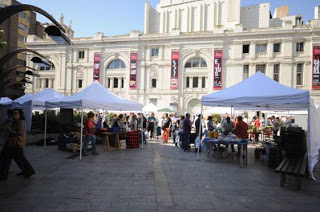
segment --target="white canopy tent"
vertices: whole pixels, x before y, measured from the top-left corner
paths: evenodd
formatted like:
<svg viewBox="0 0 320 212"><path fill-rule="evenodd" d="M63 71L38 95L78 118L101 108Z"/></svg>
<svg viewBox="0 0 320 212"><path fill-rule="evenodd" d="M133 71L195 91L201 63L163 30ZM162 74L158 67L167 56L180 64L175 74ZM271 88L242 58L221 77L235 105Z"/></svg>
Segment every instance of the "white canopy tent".
<svg viewBox="0 0 320 212"><path fill-rule="evenodd" d="M310 140L310 135L315 133L310 126L310 101L309 92L307 91L291 88L283 85L266 76L264 73L259 72L249 78L235 85L223 90L202 97L201 104L201 114L203 106L220 106L227 107L225 106L233 107L236 109L261 110L308 110L308 156L309 170L312 177L312 173L313 167L311 163L312 158L315 158L315 155L311 155L311 152L317 152L310 149L315 143L319 144L320 140Z"/></svg>
<svg viewBox="0 0 320 212"><path fill-rule="evenodd" d="M158 108L152 103L149 103L149 104L143 107L142 110L143 113L153 112L157 112Z"/></svg>
<svg viewBox="0 0 320 212"><path fill-rule="evenodd" d="M12 108L20 108L24 111L26 120L27 130L28 132L31 128L32 114L32 110L44 110L45 108L45 103L46 101L60 99L64 97L65 96L61 94L53 89L46 89L34 94L25 94L25 95L18 98L12 102Z"/></svg>
<svg viewBox="0 0 320 212"><path fill-rule="evenodd" d="M51 101L47 101L45 105L48 108L74 108L81 109L81 132L80 159L81 161L82 151L83 119L83 109L103 109L111 111L137 111L142 112L142 105L119 97L114 94L107 89L103 86L97 81L96 81L81 91L73 95L57 100Z"/></svg>

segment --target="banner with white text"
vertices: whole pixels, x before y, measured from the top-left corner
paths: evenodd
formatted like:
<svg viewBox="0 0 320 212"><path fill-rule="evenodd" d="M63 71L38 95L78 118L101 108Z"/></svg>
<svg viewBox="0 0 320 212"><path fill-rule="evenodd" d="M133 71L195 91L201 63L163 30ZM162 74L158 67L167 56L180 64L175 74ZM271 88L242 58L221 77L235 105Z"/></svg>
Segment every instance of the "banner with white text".
<svg viewBox="0 0 320 212"><path fill-rule="evenodd" d="M173 50L171 54L171 68L170 85L170 89L174 90L179 88L178 84L179 86L179 51Z"/></svg>
<svg viewBox="0 0 320 212"><path fill-rule="evenodd" d="M313 70L312 77L313 75L312 85L312 89L320 89L320 46L314 46L313 49Z"/></svg>
<svg viewBox="0 0 320 212"><path fill-rule="evenodd" d="M214 50L214 78L213 76L214 82L214 89L219 90L223 89L222 88L222 82L223 84L222 77L222 72L223 68L222 65L223 51L221 50Z"/></svg>
<svg viewBox="0 0 320 212"><path fill-rule="evenodd" d="M131 52L130 55L130 75L129 88L132 89L137 89L137 69L138 57L138 53L136 52Z"/></svg>
<svg viewBox="0 0 320 212"><path fill-rule="evenodd" d="M101 54L99 53L94 53L94 65L93 70L94 68L93 73L93 81L98 80L96 81L100 82L100 70Z"/></svg>

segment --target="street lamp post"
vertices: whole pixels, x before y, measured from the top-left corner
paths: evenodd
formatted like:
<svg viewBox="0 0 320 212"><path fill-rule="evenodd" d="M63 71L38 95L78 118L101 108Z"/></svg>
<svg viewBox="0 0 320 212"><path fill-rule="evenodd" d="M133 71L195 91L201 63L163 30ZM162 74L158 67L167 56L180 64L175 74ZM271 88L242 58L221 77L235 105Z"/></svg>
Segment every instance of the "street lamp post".
<svg viewBox="0 0 320 212"><path fill-rule="evenodd" d="M30 52L35 54L40 57L35 57L38 59L36 59L39 65L42 61L46 67L48 64L50 64L43 59L40 58L46 58L43 55L31 49L16 49L7 54L3 57L0 60L0 70L8 60L17 54L24 52ZM5 89L12 85L17 84L26 83L30 83L29 81L23 82L21 81L11 82L11 79L7 79L7 76L13 71L17 68L19 68L19 66L16 66L2 73L0 73L0 96L2 96Z"/></svg>
<svg viewBox="0 0 320 212"><path fill-rule="evenodd" d="M58 44L64 44L71 45L72 43L70 39L63 33L65 33L65 29L50 15L45 11L38 7L31 5L25 4L22 4L18 5L11 5L0 9L0 25L9 17L19 12L26 11L32 11L37 12L43 15L52 21L56 26L48 26L45 30L45 31L48 35L50 37Z"/></svg>
<svg viewBox="0 0 320 212"><path fill-rule="evenodd" d="M48 35L51 38L58 44L71 45L72 43L70 39L65 35L65 29L50 15L45 11L38 7L32 5L24 4L20 4L18 5L13 5L7 6L3 8L0 8L0 25L7 19L11 16L17 13L24 11L33 11L39 13L43 15L52 21L56 25L49 26L44 30ZM16 68L14 67L2 73L1 74L3 65L7 62L10 58L19 53L26 52L30 52L35 54L40 57L32 57L32 61L36 64L47 67L52 65L49 62L45 61L45 57L37 52L33 50L29 49L16 49L6 55L0 59L0 77L1 75L0 84L0 96L2 96L5 89L10 86L16 84L27 83L31 83L28 81L21 81L11 82L4 84L4 82L9 82L5 80L9 74ZM32 71L28 71L24 73L36 76Z"/></svg>

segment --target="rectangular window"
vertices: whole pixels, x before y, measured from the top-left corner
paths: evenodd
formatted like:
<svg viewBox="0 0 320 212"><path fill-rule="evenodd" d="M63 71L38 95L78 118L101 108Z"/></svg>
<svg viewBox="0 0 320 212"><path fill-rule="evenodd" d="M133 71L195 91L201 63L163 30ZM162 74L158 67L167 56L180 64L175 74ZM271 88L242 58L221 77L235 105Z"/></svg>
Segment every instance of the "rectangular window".
<svg viewBox="0 0 320 212"><path fill-rule="evenodd" d="M198 84L199 80L198 82L198 77L193 77L193 88L198 88Z"/></svg>
<svg viewBox="0 0 320 212"><path fill-rule="evenodd" d="M124 78L121 78L121 88L124 88Z"/></svg>
<svg viewBox="0 0 320 212"><path fill-rule="evenodd" d="M243 53L249 53L250 45L248 44L244 45L243 46Z"/></svg>
<svg viewBox="0 0 320 212"><path fill-rule="evenodd" d="M157 106L157 99L155 98L150 98L150 103L151 103L156 106Z"/></svg>
<svg viewBox="0 0 320 212"><path fill-rule="evenodd" d="M82 88L82 80L78 80L78 88Z"/></svg>
<svg viewBox="0 0 320 212"><path fill-rule="evenodd" d="M79 51L79 55L78 58L80 59L84 59L84 55L85 55L84 51Z"/></svg>
<svg viewBox="0 0 320 212"><path fill-rule="evenodd" d="M152 88L156 88L157 86L157 80L156 79L152 79Z"/></svg>
<svg viewBox="0 0 320 212"><path fill-rule="evenodd" d="M301 63L299 64L297 64L297 78L296 85L303 85L303 64Z"/></svg>
<svg viewBox="0 0 320 212"><path fill-rule="evenodd" d="M206 80L205 77L202 77L202 88L205 88L206 86L206 82L205 84Z"/></svg>
<svg viewBox="0 0 320 212"><path fill-rule="evenodd" d="M22 42L26 42L25 41L26 38L24 36L18 35L18 40Z"/></svg>
<svg viewBox="0 0 320 212"><path fill-rule="evenodd" d="M266 53L267 51L267 44L258 44L260 45L256 45L256 53Z"/></svg>
<svg viewBox="0 0 320 212"><path fill-rule="evenodd" d="M154 57L158 57L159 51L159 49L157 48L152 48L151 51L151 56Z"/></svg>
<svg viewBox="0 0 320 212"><path fill-rule="evenodd" d="M301 43L296 43L296 51L299 52L303 52L304 50L304 42L299 42Z"/></svg>
<svg viewBox="0 0 320 212"><path fill-rule="evenodd" d="M273 79L278 82L279 82L279 67L280 65L279 64L275 64L274 66L273 75Z"/></svg>
<svg viewBox="0 0 320 212"><path fill-rule="evenodd" d="M190 86L190 78L188 77L186 77L186 88L189 88Z"/></svg>
<svg viewBox="0 0 320 212"><path fill-rule="evenodd" d="M117 88L118 88L118 78L114 78L114 86L112 87Z"/></svg>
<svg viewBox="0 0 320 212"><path fill-rule="evenodd" d="M259 71L264 74L265 74L265 66L266 68L265 64L261 65L256 65L256 72L260 72Z"/></svg>
<svg viewBox="0 0 320 212"><path fill-rule="evenodd" d="M24 12L19 12L19 16L22 18L27 19L25 20L30 21L30 17Z"/></svg>
<svg viewBox="0 0 320 212"><path fill-rule="evenodd" d="M49 86L49 79L46 78L45 81L45 88L48 88Z"/></svg>
<svg viewBox="0 0 320 212"><path fill-rule="evenodd" d="M18 23L18 28L26 32L27 33L29 33L29 28L25 25L21 23Z"/></svg>
<svg viewBox="0 0 320 212"><path fill-rule="evenodd" d="M107 82L107 88L110 88L111 82L110 78L108 78L107 80L108 84Z"/></svg>
<svg viewBox="0 0 320 212"><path fill-rule="evenodd" d="M274 43L274 48L273 52L277 53L275 52L281 52L281 44L279 43L275 44Z"/></svg>
<svg viewBox="0 0 320 212"><path fill-rule="evenodd" d="M249 76L249 65L244 65L243 68L243 80L247 79Z"/></svg>

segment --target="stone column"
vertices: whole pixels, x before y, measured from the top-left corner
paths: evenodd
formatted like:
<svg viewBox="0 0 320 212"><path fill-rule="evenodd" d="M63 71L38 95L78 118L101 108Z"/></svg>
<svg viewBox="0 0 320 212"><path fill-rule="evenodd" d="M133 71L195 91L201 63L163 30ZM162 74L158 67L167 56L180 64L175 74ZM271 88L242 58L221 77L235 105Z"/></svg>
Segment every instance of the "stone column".
<svg viewBox="0 0 320 212"><path fill-rule="evenodd" d="M110 78L110 88L113 88L114 86L114 78Z"/></svg>
<svg viewBox="0 0 320 212"><path fill-rule="evenodd" d="M256 42L251 42L250 45L250 53L251 59L255 60L256 58Z"/></svg>
<svg viewBox="0 0 320 212"><path fill-rule="evenodd" d="M193 88L193 77L189 77L189 82L190 88Z"/></svg>
<svg viewBox="0 0 320 212"><path fill-rule="evenodd" d="M269 41L267 45L267 51L268 57L271 61L273 58L273 54L274 48L273 44L274 46L274 41Z"/></svg>
<svg viewBox="0 0 320 212"><path fill-rule="evenodd" d="M201 76L199 77L198 78L198 88L202 88L202 76Z"/></svg>
<svg viewBox="0 0 320 212"><path fill-rule="evenodd" d="M42 78L41 81L41 88L45 88L45 83L46 79L44 78Z"/></svg>
<svg viewBox="0 0 320 212"><path fill-rule="evenodd" d="M48 88L52 88L53 87L52 84L52 79L48 79Z"/></svg>

